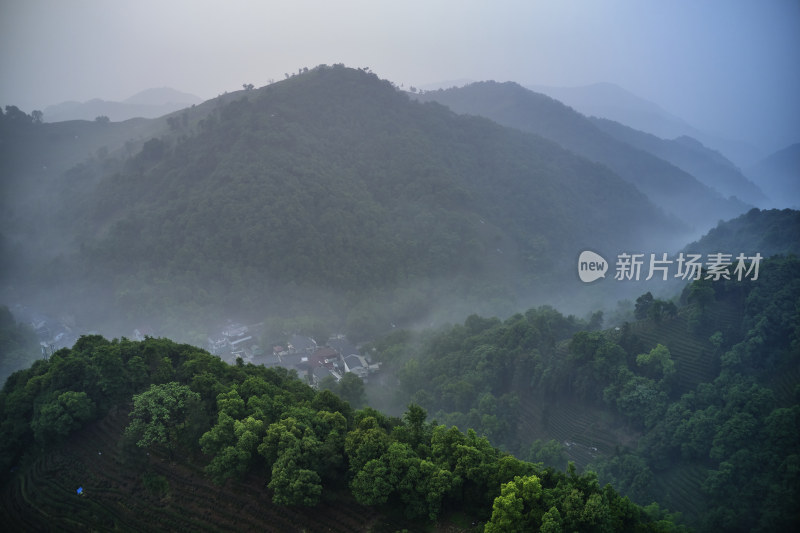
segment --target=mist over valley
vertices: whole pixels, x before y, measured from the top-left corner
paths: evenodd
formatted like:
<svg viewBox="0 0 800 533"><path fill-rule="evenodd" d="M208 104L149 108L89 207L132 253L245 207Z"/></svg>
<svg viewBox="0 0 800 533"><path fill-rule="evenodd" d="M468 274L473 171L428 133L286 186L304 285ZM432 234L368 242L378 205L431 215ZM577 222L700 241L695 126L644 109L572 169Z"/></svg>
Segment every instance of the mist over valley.
<svg viewBox="0 0 800 533"><path fill-rule="evenodd" d="M425 5L426 25L409 6L277 6L233 5L218 10L159 8L181 23L167 31L140 5L123 15L106 5L41 7L0 7L0 96L0 435L0 515L11 529L370 531L788 531L798 528L800 485L800 174L795 37L800 11L772 6L640 6L623 1L608 10L464 5L457 13ZM36 45L20 30L35 19L64 50ZM683 39L661 33L680 24Z"/></svg>

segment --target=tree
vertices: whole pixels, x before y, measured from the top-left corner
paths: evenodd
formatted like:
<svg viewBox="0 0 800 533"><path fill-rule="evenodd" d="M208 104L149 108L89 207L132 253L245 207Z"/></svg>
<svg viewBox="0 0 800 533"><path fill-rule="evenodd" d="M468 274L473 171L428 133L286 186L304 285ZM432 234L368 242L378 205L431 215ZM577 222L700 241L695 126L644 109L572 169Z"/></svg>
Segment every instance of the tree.
<svg viewBox="0 0 800 533"><path fill-rule="evenodd" d="M708 305L714 301L716 293L714 287L711 282L704 279L694 281L690 286L688 294L688 301L691 303L696 303L700 308L701 312L705 311Z"/></svg>
<svg viewBox="0 0 800 533"><path fill-rule="evenodd" d="M676 372L675 365L668 348L661 344L657 344L650 352L637 355L636 360L637 365L644 369L648 377L659 379L664 383L668 383Z"/></svg>
<svg viewBox="0 0 800 533"><path fill-rule="evenodd" d="M31 116L33 123L37 124L41 124L43 121L43 112L39 110L34 110L31 112Z"/></svg>
<svg viewBox="0 0 800 533"><path fill-rule="evenodd" d="M93 418L95 411L95 405L85 392L65 391L49 402L42 405L31 424L34 435L37 441L44 444L57 439L65 437L75 430L81 427L83 423Z"/></svg>
<svg viewBox="0 0 800 533"><path fill-rule="evenodd" d="M151 447L155 445L167 445L172 459L174 444L177 440L178 426L184 422L192 402L200 403L200 396L187 386L174 382L158 385L151 385L150 389L133 397L134 407L130 415L132 421L126 429L127 434L138 436L137 446L142 447Z"/></svg>
<svg viewBox="0 0 800 533"><path fill-rule="evenodd" d="M563 530L561 515L556 507L553 506L543 515L540 530L541 533L561 533Z"/></svg>
<svg viewBox="0 0 800 533"><path fill-rule="evenodd" d="M348 402L355 408L362 406L365 402L365 393L363 381L359 377L352 373L346 373L339 382L337 387L339 395L342 399Z"/></svg>
<svg viewBox="0 0 800 533"><path fill-rule="evenodd" d="M315 471L299 467L298 458L299 450L294 449L282 454L272 467L272 477L268 487L274 491L273 502L277 504L292 505L314 506L318 503L322 490L321 478Z"/></svg>
<svg viewBox="0 0 800 533"><path fill-rule="evenodd" d="M528 461L535 463L541 463L547 467L553 467L561 470L567 466L568 457L563 446L559 441L552 439L545 442L537 438L530 446L528 454Z"/></svg>
<svg viewBox="0 0 800 533"><path fill-rule="evenodd" d="M542 488L539 478L534 475L522 477L517 476L511 481L501 486L501 494L494 501L491 519L485 526L486 533L496 533L534 531L540 524L541 516L543 511L540 507L540 501L542 493Z"/></svg>
<svg viewBox="0 0 800 533"><path fill-rule="evenodd" d="M653 305L654 299L652 293L648 292L638 297L636 301L634 314L635 318L641 320L647 318L651 307Z"/></svg>

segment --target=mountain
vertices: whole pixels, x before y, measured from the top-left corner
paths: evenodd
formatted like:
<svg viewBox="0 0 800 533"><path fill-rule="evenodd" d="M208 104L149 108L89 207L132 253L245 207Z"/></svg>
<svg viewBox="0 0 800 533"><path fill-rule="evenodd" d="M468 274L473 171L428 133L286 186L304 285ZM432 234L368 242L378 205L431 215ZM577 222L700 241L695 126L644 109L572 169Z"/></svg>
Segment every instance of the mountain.
<svg viewBox="0 0 800 533"><path fill-rule="evenodd" d="M67 228L75 215L66 206L92 191L104 173L113 167L117 158L129 156L141 148L141 140L167 128L165 120L132 119L124 122L88 121L80 120L51 123L35 123L31 117L13 106L0 116L0 159L4 168L0 180L0 231L9 245L17 248L3 260L13 257L13 262L23 270L29 270L37 263L48 262L71 245ZM7 279L1 279L0 288L7 283Z"/></svg>
<svg viewBox="0 0 800 533"><path fill-rule="evenodd" d="M106 302L92 307L101 315L110 307L138 320L182 320L231 312L262 316L272 312L292 315L322 314L334 321L334 327L365 330L418 319L435 308L470 309L490 308L499 314L515 307L517 299L565 292L558 282L574 283L574 259L581 249L620 250L660 241L680 226L669 220L639 192L608 169L577 156L550 141L475 117L459 116L441 105L418 103L372 73L337 66L321 67L264 88L230 94L163 119L171 126L141 145L141 151L103 172L96 187L66 207L71 216L64 239L74 243L76 252L44 267L28 287L48 286L54 294L73 286ZM88 166L71 176L77 182L95 171Z"/></svg>
<svg viewBox="0 0 800 533"><path fill-rule="evenodd" d="M367 388L368 397L394 397L398 405L414 401L442 422L472 429L520 457L564 467L569 459L579 468L597 472L600 484L609 483L640 504L654 502L678 513L695 531L795 531L800 523L797 501L800 494L800 472L793 466L800 441L800 263L797 257L775 257L763 261L757 279L697 280L686 286L679 301L656 300L649 292L638 297L631 319L605 330L563 315L548 307L535 308L502 320L472 315L463 322L426 332L397 332L370 345L384 373L394 370L399 378L394 389L386 390L389 381Z"/></svg>
<svg viewBox="0 0 800 533"><path fill-rule="evenodd" d="M697 241L686 246L685 250L694 253L729 253L735 256L742 253L749 257L759 253L764 259L776 255L791 255L800 256L800 211L788 209L779 210L775 209L767 210L754 209L732 220L722 222Z"/></svg>
<svg viewBox="0 0 800 533"><path fill-rule="evenodd" d="M183 92L167 87L160 88L152 88L144 90L124 100L123 103L135 105L162 106L172 104L180 104L185 107L201 103L203 100L195 95Z"/></svg>
<svg viewBox="0 0 800 533"><path fill-rule="evenodd" d="M425 410L412 404L400 419L363 406L363 383L350 372L341 381L357 393L350 402L326 389L314 389L294 371L257 365L229 365L204 351L164 339L106 339L95 335L81 337L72 348L65 348L10 377L0 393L0 512L5 527L13 531L74 531L97 530L148 531L427 531L435 529L466 533L476 531L536 531L543 522L574 530L684 532L671 515L657 506L640 507L607 485L599 485L595 473L549 468L521 460L492 446L484 435L428 421ZM504 505L510 494L521 510ZM521 513L522 505L538 511Z"/></svg>
<svg viewBox="0 0 800 533"><path fill-rule="evenodd" d="M759 149L743 141L729 139L717 134L702 131L650 101L644 99L612 83L598 83L590 85L573 87L554 87L535 85L526 86L532 90L555 98L585 115L608 119L647 133L666 139L688 136L700 140L703 144L723 153L739 166L748 166L761 157Z"/></svg>
<svg viewBox="0 0 800 533"><path fill-rule="evenodd" d="M796 208L800 207L800 143L796 143L766 157L748 169L748 174L753 176L764 191L778 207L789 207Z"/></svg>
<svg viewBox="0 0 800 533"><path fill-rule="evenodd" d="M591 85L571 87L558 87L535 85L525 86L531 90L551 97L573 108L584 115L605 118L624 124L634 129L647 132L663 138L672 138L683 135L694 128L682 119L669 113L656 104L640 97L612 83L596 83Z"/></svg>
<svg viewBox="0 0 800 533"><path fill-rule="evenodd" d="M54 105L48 106L43 110L43 119L48 122L56 122L72 120L93 120L99 116L106 116L113 122L123 121L133 118L156 118L202 102L200 98L190 94L181 92L168 88L155 88L140 92L121 102L98 99L94 99L84 102L69 101Z"/></svg>
<svg viewBox="0 0 800 533"><path fill-rule="evenodd" d="M535 93L515 83L498 83L489 81L477 83L461 88L427 92L417 97L422 101L436 101L449 107L458 113L465 113L487 117L503 125L534 133L558 142L564 147L592 160L605 165L645 193L654 203L696 229L703 230L720 219L726 219L746 211L748 206L741 201L723 198L687 172L651 154L620 141L595 126L590 119L548 96Z"/></svg>
<svg viewBox="0 0 800 533"><path fill-rule="evenodd" d="M608 119L592 118L592 122L603 131L632 146L646 151L688 172L709 187L718 191L726 197L734 196L747 203L762 206L766 206L768 201L761 190L740 171L733 163L720 153L704 146L700 141L688 136L680 136L670 141L632 128Z"/></svg>

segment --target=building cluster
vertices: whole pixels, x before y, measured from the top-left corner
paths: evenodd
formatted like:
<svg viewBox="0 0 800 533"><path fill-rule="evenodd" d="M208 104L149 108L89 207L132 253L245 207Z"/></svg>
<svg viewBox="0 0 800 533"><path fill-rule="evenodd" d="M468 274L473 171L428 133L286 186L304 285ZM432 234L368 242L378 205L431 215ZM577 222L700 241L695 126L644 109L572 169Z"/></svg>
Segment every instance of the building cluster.
<svg viewBox="0 0 800 533"><path fill-rule="evenodd" d="M17 321L28 325L35 333L39 342L42 358L47 359L56 351L62 348L68 348L74 345L80 335L76 330L72 319L68 317L56 319L42 313L18 304L11 309L13 315Z"/></svg>
<svg viewBox="0 0 800 533"><path fill-rule="evenodd" d="M217 336L208 338L208 351L231 363L239 359L245 362L269 367L278 366L297 371L300 376L306 378L311 385L318 386L321 381L329 376L338 382L347 373L351 373L365 381L380 368L380 363L373 364L343 335L332 335L322 347L311 337L296 334L289 336L284 344L274 345L271 350L265 350L258 344L263 328L263 324L248 326L231 322Z"/></svg>

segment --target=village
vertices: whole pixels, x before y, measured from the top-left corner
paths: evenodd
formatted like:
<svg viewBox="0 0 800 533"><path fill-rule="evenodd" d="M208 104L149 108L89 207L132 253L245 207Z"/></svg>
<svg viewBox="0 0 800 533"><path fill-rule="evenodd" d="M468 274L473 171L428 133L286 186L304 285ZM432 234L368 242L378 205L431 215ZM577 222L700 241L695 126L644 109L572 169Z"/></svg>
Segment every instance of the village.
<svg viewBox="0 0 800 533"><path fill-rule="evenodd" d="M316 388L324 378L331 376L337 383L347 373L352 373L367 383L370 376L380 369L380 363L373 363L359 352L358 348L342 334L331 335L321 346L312 337L296 334L288 335L284 344L270 346L267 350L259 344L265 328L263 323L246 325L229 320L217 335L209 336L205 348L212 354L231 364L236 364L240 358L242 362L269 367L280 367L296 371L299 378ZM81 335L94 334L99 332L81 330L70 317L61 317L57 319L22 305L15 305L12 310L16 319L30 326L39 341L42 359L48 359L56 350L72 347ZM142 341L153 335L148 328L140 327L132 331L131 340Z"/></svg>
<svg viewBox="0 0 800 533"><path fill-rule="evenodd" d="M208 338L207 350L230 364L236 364L238 360L247 363L269 367L280 367L297 371L299 377L305 380L316 389L326 377L332 377L337 383L347 373L352 373L365 382L369 381L369 376L380 370L380 363L373 363L359 352L358 348L342 334L331 335L323 345L318 344L316 340L308 336L293 334L287 337L285 344L274 345L266 349L258 344L264 328L264 324L246 325L230 321L227 326L216 336Z"/></svg>

